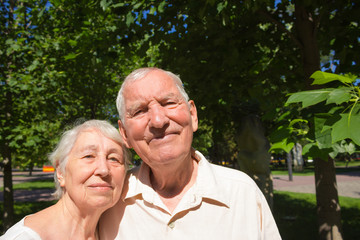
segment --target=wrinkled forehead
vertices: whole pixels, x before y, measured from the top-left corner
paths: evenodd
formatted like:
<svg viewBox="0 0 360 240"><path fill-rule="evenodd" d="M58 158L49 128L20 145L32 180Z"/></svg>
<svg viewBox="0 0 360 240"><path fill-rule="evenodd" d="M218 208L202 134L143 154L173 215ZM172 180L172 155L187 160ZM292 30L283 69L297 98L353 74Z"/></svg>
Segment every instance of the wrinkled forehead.
<svg viewBox="0 0 360 240"><path fill-rule="evenodd" d="M181 96L179 89L174 79L173 79L165 73L157 71L150 72L142 78L138 79L135 79L131 81L126 83L123 90L123 94L125 98L125 102L127 98L137 97L151 97L167 95L170 96Z"/></svg>

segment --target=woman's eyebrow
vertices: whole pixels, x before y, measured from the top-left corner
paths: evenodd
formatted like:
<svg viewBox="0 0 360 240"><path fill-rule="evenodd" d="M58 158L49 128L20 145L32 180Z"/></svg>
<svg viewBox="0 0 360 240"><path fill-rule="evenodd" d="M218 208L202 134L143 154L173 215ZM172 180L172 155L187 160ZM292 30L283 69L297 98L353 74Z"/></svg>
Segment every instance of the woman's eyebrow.
<svg viewBox="0 0 360 240"><path fill-rule="evenodd" d="M80 151L93 150L97 150L98 147L95 145L86 145L82 147L81 146Z"/></svg>

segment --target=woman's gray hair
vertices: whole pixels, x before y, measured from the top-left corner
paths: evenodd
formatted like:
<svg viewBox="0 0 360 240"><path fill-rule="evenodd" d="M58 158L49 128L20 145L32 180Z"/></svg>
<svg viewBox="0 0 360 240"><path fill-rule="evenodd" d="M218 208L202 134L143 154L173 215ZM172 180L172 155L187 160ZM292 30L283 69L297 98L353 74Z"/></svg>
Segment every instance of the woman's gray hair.
<svg viewBox="0 0 360 240"><path fill-rule="evenodd" d="M173 80L177 87L180 93L186 102L186 104L189 100L189 97L184 88L184 87L183 83L179 77L173 73L169 71L167 71L154 67L147 67L145 68L140 68L130 73L125 79L118 93L117 99L116 100L116 104L119 115L120 120L124 125L125 109L125 103L123 93L125 87L131 83L132 83L143 78L149 73L153 71L161 71L167 75Z"/></svg>
<svg viewBox="0 0 360 240"><path fill-rule="evenodd" d="M122 147L124 160L126 169L127 169L129 164L130 158L130 154L128 150L124 144L123 140L118 130L108 122L103 120L89 120L82 123L78 123L72 128L64 132L61 137L58 144L54 150L49 156L49 159L55 169L59 169L62 174L66 174L65 169L66 164L68 160L68 157L80 133L89 129L95 129L101 132L103 135L121 145ZM54 173L55 186L56 190L53 194L57 199L61 198L65 190L61 187L57 177L56 170Z"/></svg>

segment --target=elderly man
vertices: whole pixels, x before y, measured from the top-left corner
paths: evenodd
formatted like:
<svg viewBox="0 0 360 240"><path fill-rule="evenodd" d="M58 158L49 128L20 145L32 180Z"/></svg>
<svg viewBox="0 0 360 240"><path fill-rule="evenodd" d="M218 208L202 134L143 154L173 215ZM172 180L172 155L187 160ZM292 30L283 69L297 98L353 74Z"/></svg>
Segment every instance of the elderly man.
<svg viewBox="0 0 360 240"><path fill-rule="evenodd" d="M173 73L156 68L143 68L134 71L126 78L119 92L117 100L117 107L120 115L119 128L128 148L133 148L143 161L140 167L132 169L128 175L127 189L123 193L123 201L119 201L115 206L104 214L100 223L101 239L203 239L281 239L274 219L263 195L251 178L239 171L210 164L201 153L192 149L193 132L198 128L197 110L193 101L189 99L180 79Z"/></svg>

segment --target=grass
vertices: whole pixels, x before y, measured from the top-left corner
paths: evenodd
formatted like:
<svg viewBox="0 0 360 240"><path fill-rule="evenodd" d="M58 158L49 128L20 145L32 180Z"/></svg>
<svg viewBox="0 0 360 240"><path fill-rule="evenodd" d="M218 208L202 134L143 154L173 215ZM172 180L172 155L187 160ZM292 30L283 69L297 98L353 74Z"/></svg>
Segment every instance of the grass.
<svg viewBox="0 0 360 240"><path fill-rule="evenodd" d="M14 190L26 190L43 189L55 189L54 180L50 179L49 180L35 181L31 181L14 184L13 187ZM0 191L3 191L3 187L2 188L1 186Z"/></svg>
<svg viewBox="0 0 360 240"><path fill-rule="evenodd" d="M305 168L303 172L294 172L293 170L293 176L313 176L314 174L314 169L312 168ZM286 169L275 169L271 171L272 175L288 175L288 170Z"/></svg>
<svg viewBox="0 0 360 240"><path fill-rule="evenodd" d="M298 193L275 191L274 196L274 217L277 223L281 235L284 240L317 239L317 230L316 205L316 199L315 194ZM343 234L344 234L343 239L360 239L360 203L359 199L339 196L339 199L341 207Z"/></svg>
<svg viewBox="0 0 360 240"><path fill-rule="evenodd" d="M335 161L335 166L338 167L360 167L360 161L358 160L354 160L352 161Z"/></svg>

